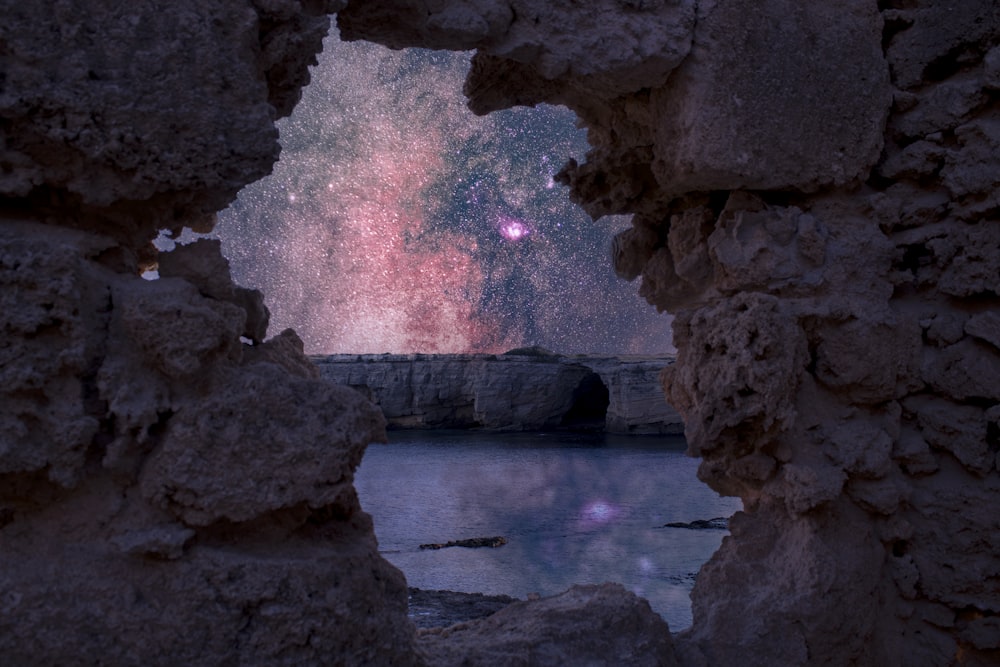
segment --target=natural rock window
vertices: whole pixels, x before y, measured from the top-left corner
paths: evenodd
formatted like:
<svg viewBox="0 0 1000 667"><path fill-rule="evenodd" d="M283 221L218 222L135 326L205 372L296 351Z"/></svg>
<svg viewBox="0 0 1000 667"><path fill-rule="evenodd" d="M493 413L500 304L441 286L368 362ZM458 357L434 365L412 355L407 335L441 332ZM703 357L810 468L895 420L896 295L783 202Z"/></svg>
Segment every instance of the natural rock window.
<svg viewBox="0 0 1000 667"><path fill-rule="evenodd" d="M607 412L610 402L608 388L597 373L591 373L584 377L574 389L572 395L572 405L562 418L560 426L574 430L604 430Z"/></svg>
<svg viewBox="0 0 1000 667"><path fill-rule="evenodd" d="M495 664L508 658L536 664L579 664L586 660L635 665L996 664L1000 661L999 427L1000 421L1000 163L1000 6L993 0L948 1L652 0L177 0L171 3L0 0L0 543L0 654L10 664ZM352 480L366 444L384 437L384 418L357 391L323 382L290 329L264 340L266 310L260 294L236 287L217 244L205 239L161 258L152 243L159 230L207 232L243 186L267 175L279 153L275 120L292 112L334 13L344 38L401 47L476 50L463 90L477 114L545 102L576 113L593 149L551 173L591 215L632 214L614 246L615 267L656 307L673 312L678 361L662 373L669 401L684 415L702 481L744 502L721 549L700 572L693 596L694 625L676 638L634 595L614 586L578 587L552 599L522 602L480 623L417 635L406 619L406 582L377 552L370 521L359 506ZM327 264L347 275L304 214L330 214L300 208L264 235L245 227L263 261L289 248L281 302L300 310L310 302L293 287ZM370 161L372 181L391 176L386 196L410 205L426 172L387 162ZM346 237L391 274L399 242L361 226ZM475 277L470 262L429 245L427 267ZM519 215L494 220L505 244L539 238ZM383 314L426 322L384 288ZM503 327L456 331L454 340L487 339ZM334 309L322 324L329 329L354 311ZM279 197L284 207L303 206L297 188ZM420 284L420 267L404 266L405 279ZM524 274L499 274L510 286L524 285ZM431 329L401 327L417 343ZM160 261L160 280L138 277Z"/></svg>

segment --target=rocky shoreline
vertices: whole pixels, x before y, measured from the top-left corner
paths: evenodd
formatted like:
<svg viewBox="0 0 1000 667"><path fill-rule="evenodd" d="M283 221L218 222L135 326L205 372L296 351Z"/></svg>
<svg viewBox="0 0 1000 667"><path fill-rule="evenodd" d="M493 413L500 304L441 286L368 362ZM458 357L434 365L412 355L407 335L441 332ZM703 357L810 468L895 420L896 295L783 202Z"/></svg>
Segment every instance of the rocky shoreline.
<svg viewBox="0 0 1000 667"><path fill-rule="evenodd" d="M490 616L511 604L523 600L507 595L494 595L446 590L434 590L408 587L408 616L418 629L445 628L457 624L472 621ZM501 536L494 536L450 541L446 543L420 545L419 549L437 549L450 547L495 548L507 543L507 539ZM666 524L660 528L680 528L692 530L728 530L730 517L718 517L710 519L697 519L690 522L674 522ZM528 594L527 600L535 600L541 597L536 594ZM697 575L693 572L690 576L692 581Z"/></svg>
<svg viewBox="0 0 1000 667"><path fill-rule="evenodd" d="M717 517L710 519L701 519L690 522L673 522L665 524L662 528L680 528L692 530L728 530L730 517Z"/></svg>
<svg viewBox="0 0 1000 667"><path fill-rule="evenodd" d="M467 593L445 590L427 590L411 587L408 590L409 616L417 628L440 628L489 616L520 599L505 595L489 595L478 593Z"/></svg>

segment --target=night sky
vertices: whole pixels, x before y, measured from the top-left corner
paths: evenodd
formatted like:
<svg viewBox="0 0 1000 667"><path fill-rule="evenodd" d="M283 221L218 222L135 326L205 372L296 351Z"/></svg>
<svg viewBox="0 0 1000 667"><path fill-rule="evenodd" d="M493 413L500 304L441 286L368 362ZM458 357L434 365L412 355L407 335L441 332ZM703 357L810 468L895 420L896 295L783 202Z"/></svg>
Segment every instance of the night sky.
<svg viewBox="0 0 1000 667"><path fill-rule="evenodd" d="M637 295L638 285L615 278L608 251L613 233L628 226L625 216L594 221L568 200L567 190L552 179L569 157L581 159L587 148L585 132L575 128L573 113L558 107L521 108L477 117L467 110L461 90L470 54L416 50L394 51L368 43L343 43L331 36L293 117L280 121L282 155L271 176L246 188L231 207L220 214L217 232L237 283L262 289L272 314L270 335L292 326L304 340L307 353L501 352L517 346L539 345L561 353L655 354L671 351L669 317L658 313Z"/></svg>

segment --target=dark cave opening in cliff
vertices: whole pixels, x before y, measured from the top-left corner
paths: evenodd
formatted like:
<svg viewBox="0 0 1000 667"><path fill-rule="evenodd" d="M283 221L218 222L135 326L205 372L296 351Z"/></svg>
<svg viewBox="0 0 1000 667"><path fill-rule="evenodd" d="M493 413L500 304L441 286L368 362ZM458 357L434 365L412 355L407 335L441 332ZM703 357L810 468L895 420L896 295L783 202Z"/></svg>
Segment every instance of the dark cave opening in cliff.
<svg viewBox="0 0 1000 667"><path fill-rule="evenodd" d="M566 429L576 431L600 431L604 429L610 397L608 388L597 373L590 373L582 379L574 389L572 395L572 404L561 420L560 427Z"/></svg>

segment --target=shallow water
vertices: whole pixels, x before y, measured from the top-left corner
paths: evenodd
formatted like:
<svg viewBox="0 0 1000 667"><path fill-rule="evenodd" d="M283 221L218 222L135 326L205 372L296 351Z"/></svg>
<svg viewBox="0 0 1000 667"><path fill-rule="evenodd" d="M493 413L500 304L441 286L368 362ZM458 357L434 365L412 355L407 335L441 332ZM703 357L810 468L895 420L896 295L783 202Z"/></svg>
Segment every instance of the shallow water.
<svg viewBox="0 0 1000 667"><path fill-rule="evenodd" d="M720 497L696 479L697 460L685 457L683 438L556 434L489 434L450 431L391 431L391 444L370 445L355 480L363 508L373 516L381 553L404 572L410 585L420 588L503 594L524 598L530 593L553 595L575 584L616 581L645 598L676 632L691 624L689 595L698 569L718 547L726 531L661 528L664 523L729 516L740 508L740 500ZM509 543L499 548L420 550L420 544L496 535L507 537Z"/></svg>

